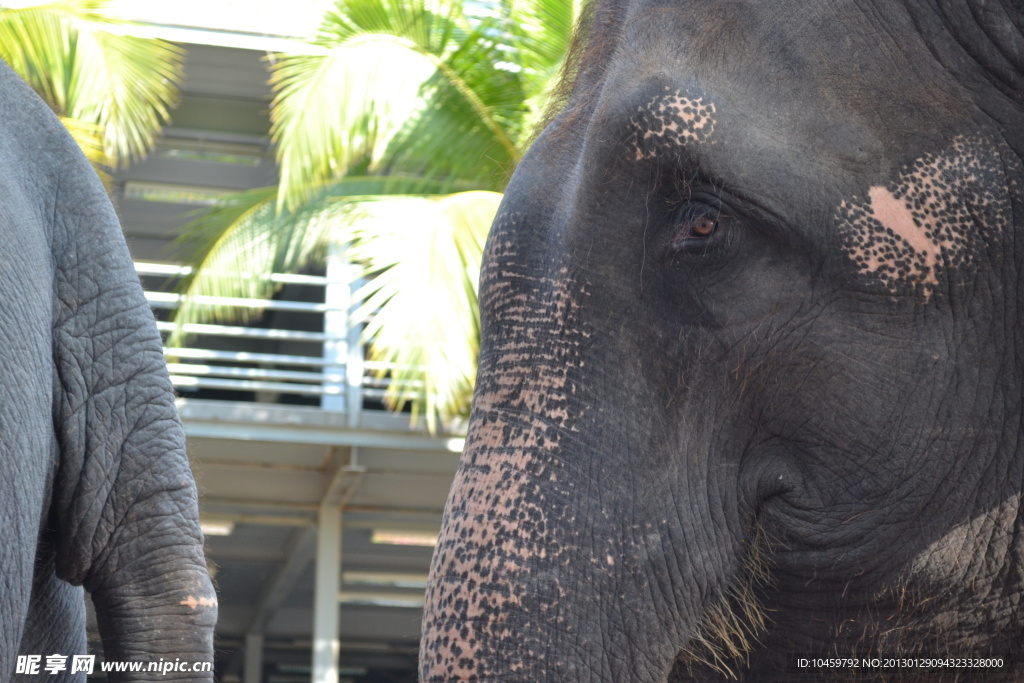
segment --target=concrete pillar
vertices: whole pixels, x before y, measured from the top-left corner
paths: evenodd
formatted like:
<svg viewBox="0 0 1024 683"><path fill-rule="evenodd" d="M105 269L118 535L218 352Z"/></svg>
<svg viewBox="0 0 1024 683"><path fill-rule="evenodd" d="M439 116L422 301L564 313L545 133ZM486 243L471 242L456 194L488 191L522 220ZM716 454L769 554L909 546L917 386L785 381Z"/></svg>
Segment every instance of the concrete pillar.
<svg viewBox="0 0 1024 683"><path fill-rule="evenodd" d="M339 634L339 607L338 598L340 587L341 568L342 512L338 505L324 504L319 507L316 563L315 568L312 683L339 683L338 663L340 651Z"/></svg>
<svg viewBox="0 0 1024 683"><path fill-rule="evenodd" d="M263 650L263 635L258 633L248 633L245 637L243 683L262 683Z"/></svg>

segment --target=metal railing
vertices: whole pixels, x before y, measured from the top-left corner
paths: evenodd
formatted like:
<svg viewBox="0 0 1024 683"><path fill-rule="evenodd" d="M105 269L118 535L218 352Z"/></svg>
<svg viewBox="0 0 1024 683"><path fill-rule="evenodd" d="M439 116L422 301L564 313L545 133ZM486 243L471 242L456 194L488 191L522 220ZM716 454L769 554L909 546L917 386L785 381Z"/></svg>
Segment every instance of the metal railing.
<svg viewBox="0 0 1024 683"><path fill-rule="evenodd" d="M355 317L348 264L328 258L327 275L277 274L270 279L281 288L272 300L219 297L199 297L197 302L214 306L230 306L253 309L253 321L245 324L185 324L186 346L165 349L172 382L182 397L292 405L316 406L326 411L348 413L350 425L355 426L362 410L384 409L382 402L389 385L388 366L365 360L361 332L365 322ZM183 298L173 290L178 280L190 273L189 267L141 262L135 266L165 339L177 327L171 318Z"/></svg>

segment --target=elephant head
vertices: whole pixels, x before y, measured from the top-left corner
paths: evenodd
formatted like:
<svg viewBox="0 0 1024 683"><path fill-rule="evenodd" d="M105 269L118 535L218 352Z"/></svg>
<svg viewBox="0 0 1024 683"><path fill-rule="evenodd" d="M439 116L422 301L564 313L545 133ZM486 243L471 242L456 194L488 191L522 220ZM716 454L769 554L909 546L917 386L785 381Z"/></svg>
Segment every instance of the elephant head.
<svg viewBox="0 0 1024 683"><path fill-rule="evenodd" d="M422 681L547 681L786 680L794 655L1020 655L1024 646L1024 523L1018 513L1024 482L1022 427L1024 208L1024 22L1019 2L990 0L749 2L598 0L584 22L565 102L516 170L489 237L480 282L482 338L479 375L467 442L450 495L431 571L420 656ZM929 680L962 676L952 670L931 672Z"/></svg>

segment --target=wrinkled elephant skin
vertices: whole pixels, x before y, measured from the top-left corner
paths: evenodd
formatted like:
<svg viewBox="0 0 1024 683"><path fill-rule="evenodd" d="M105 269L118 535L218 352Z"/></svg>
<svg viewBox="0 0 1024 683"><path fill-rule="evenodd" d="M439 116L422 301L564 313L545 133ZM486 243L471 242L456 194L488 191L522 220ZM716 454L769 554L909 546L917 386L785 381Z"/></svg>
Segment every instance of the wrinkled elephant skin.
<svg viewBox="0 0 1024 683"><path fill-rule="evenodd" d="M1024 662L998 671L972 669L796 671L793 656L1024 656L1024 429L1024 166L1024 8L1018 0L867 0L746 2L597 0L585 14L562 104L515 172L489 238L480 281L482 341L478 382L467 442L447 505L428 589L420 657L422 682L536 682L871 680L1024 681Z"/></svg>
<svg viewBox="0 0 1024 683"><path fill-rule="evenodd" d="M158 334L115 215L98 177L49 108L5 65L0 62L0 229L4 246L0 253L0 436L0 508L4 522L0 535L0 680L85 681L85 673L71 671L72 656L86 653L84 587L95 605L107 661L212 663L212 638L217 601L206 568L197 499ZM65 656L65 670L58 673L16 674L17 655ZM109 680L212 680L212 674L143 672Z"/></svg>

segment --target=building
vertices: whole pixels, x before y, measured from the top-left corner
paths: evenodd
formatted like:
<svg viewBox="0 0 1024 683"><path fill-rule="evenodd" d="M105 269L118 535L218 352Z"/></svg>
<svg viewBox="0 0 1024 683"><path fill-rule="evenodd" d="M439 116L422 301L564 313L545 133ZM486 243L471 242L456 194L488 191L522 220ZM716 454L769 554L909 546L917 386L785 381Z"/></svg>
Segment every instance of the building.
<svg viewBox="0 0 1024 683"><path fill-rule="evenodd" d="M382 384L363 361L357 321L349 318L347 285L329 281L346 268L339 264L328 271L282 278L283 290L255 324L202 327L190 349L169 358L199 489L211 571L220 594L216 671L219 681L286 683L293 681L413 681L424 585L444 502L463 443L457 435L431 435L404 415L388 414L381 405ZM267 54L296 45L283 38L171 25L176 18L155 17L166 24L146 30L186 46L187 59L182 101L150 158L116 174L116 201L128 241L159 321L174 307L173 283L181 273L173 243L189 212L207 205L225 192L273 184L277 176L269 140ZM260 2L220 2L240 12L255 12ZM218 2L180 3L208 9ZM210 10L198 15L217 28Z"/></svg>

